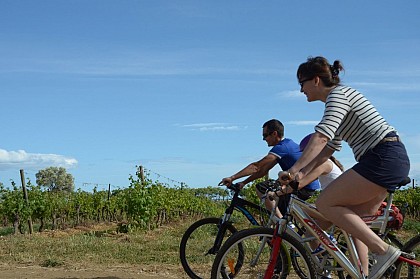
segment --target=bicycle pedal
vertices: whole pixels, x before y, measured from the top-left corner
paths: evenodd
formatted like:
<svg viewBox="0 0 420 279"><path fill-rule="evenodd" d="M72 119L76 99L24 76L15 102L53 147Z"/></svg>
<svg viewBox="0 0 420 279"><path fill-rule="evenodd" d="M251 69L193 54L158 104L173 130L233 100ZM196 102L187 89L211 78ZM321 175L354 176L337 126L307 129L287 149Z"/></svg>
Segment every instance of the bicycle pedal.
<svg viewBox="0 0 420 279"><path fill-rule="evenodd" d="M395 265L391 265L380 278L383 279L393 278L393 273L394 273L396 269Z"/></svg>
<svg viewBox="0 0 420 279"><path fill-rule="evenodd" d="M325 260L323 259L329 260L333 260L333 257L326 251L321 254L317 255L318 259L321 261Z"/></svg>

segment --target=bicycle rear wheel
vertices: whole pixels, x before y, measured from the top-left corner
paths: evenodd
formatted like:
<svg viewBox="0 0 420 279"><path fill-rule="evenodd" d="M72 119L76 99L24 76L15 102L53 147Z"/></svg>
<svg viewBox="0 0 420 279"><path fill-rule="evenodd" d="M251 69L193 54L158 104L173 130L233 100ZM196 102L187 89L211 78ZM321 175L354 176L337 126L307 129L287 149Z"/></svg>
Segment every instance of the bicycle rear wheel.
<svg viewBox="0 0 420 279"><path fill-rule="evenodd" d="M274 231L272 228L254 228L252 229L244 230L237 233L227 240L220 250L215 259L212 268L211 279L244 278L263 278L269 263L272 248L271 241ZM306 252L299 242L288 235L284 235L272 279L284 279L289 275L293 278L295 275L291 265L290 256L288 252L290 248L301 256L303 262L301 266L306 266L308 274L315 278L314 269L311 261ZM243 258L240 263L235 260L239 258ZM242 257L238 257L238 253L243 253ZM239 250L242 246L242 251Z"/></svg>
<svg viewBox="0 0 420 279"><path fill-rule="evenodd" d="M416 279L420 278L420 267L413 265L409 264L406 262L399 260L396 264L396 269L393 274L394 279L404 278L409 279ZM420 261L420 234L412 238L406 243L402 249L402 251L411 255L415 261Z"/></svg>
<svg viewBox="0 0 420 279"><path fill-rule="evenodd" d="M211 269L215 255L220 247L216 247L216 251L212 251L221 220L220 218L204 218L192 224L185 232L180 243L180 260L184 270L190 278L195 279L209 278ZM227 224L227 228L224 236L224 240L238 231L232 224Z"/></svg>

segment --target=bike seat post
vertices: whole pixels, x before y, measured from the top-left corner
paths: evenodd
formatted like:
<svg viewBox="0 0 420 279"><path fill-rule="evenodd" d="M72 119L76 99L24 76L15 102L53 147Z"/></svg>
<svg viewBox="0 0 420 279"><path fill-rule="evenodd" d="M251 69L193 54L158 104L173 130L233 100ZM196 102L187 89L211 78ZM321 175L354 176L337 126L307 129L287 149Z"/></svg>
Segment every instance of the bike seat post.
<svg viewBox="0 0 420 279"><path fill-rule="evenodd" d="M388 191L387 205L386 206L384 210L384 216L382 224L380 229L379 232L382 236L385 233L387 226L390 213L391 207L393 200L394 192L392 191Z"/></svg>

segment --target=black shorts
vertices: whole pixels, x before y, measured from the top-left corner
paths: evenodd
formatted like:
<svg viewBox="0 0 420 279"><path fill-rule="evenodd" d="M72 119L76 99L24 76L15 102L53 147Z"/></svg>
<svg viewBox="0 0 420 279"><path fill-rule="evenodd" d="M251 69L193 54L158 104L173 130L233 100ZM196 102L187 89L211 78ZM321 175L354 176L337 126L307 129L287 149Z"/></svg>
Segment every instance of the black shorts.
<svg viewBox="0 0 420 279"><path fill-rule="evenodd" d="M401 141L390 141L388 142L381 142L373 148L369 150L362 156L357 164L352 167L352 169L365 178L374 183L390 190L394 190L398 184L408 176L410 166L410 162L405 147ZM397 135L391 133L386 136L391 136L395 137Z"/></svg>
<svg viewBox="0 0 420 279"><path fill-rule="evenodd" d="M272 187L279 183L276 180L270 179L269 180L256 184L256 188L261 194L265 194L266 190L270 187ZM280 212L284 215L287 209L287 206L290 200L290 194L286 194L279 197L279 201L278 205ZM306 200L313 196L316 190L312 190L304 188L298 190L297 197L303 200Z"/></svg>

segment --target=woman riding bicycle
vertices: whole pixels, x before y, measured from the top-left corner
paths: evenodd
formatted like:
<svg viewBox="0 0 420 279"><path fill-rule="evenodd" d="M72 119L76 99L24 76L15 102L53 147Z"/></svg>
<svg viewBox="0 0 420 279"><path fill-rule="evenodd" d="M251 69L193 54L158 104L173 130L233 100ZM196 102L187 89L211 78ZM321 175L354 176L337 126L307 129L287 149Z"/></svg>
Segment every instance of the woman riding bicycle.
<svg viewBox="0 0 420 279"><path fill-rule="evenodd" d="M287 176L299 181L329 158L334 152L340 150L342 140L346 141L352 148L357 164L345 172L329 184L328 188L322 191L316 202L317 209L330 221L348 232L354 237L358 251L360 257L367 257L367 247L374 253L377 262L371 269L369 279L379 278L397 259L401 252L383 241L364 223L360 216L374 214L386 196L388 189L393 190L397 184L407 177L410 165L406 150L395 128L389 125L365 97L355 89L340 84L339 72L343 70L341 62L337 60L331 66L325 57L311 57L299 66L297 76L302 92L306 95L309 102L320 100L325 103L324 115L319 124L315 126L315 131L301 157L287 172ZM363 271L366 275L369 272L365 266Z"/></svg>

